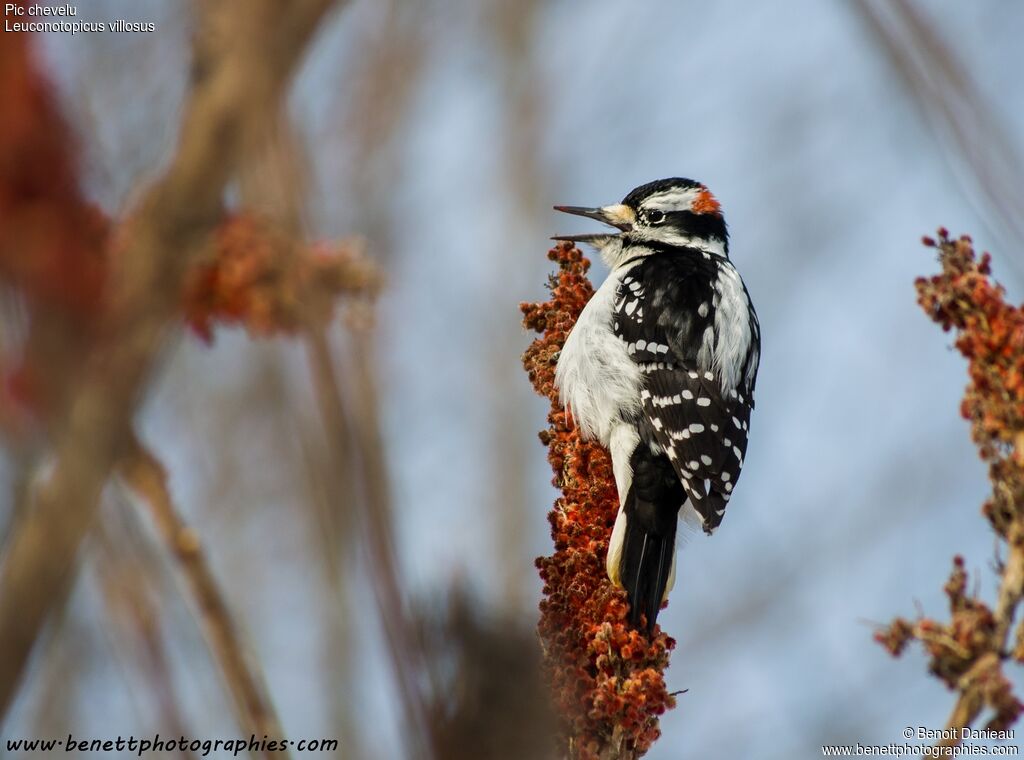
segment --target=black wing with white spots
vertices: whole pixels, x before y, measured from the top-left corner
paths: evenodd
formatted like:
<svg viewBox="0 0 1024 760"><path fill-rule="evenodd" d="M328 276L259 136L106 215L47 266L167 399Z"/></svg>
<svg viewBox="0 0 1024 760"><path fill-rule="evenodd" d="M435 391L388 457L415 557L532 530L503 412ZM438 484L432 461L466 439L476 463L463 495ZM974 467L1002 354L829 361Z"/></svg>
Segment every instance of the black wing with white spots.
<svg viewBox="0 0 1024 760"><path fill-rule="evenodd" d="M670 459L696 511L701 515L706 533L720 525L727 503L740 474L746 448L760 335L756 317L747 297L746 314L729 314L729 318L748 319L750 339L738 386L723 392L721 372L708 366L708 354L717 339L715 317L721 301L717 286L722 259L696 251L657 253L643 259L623 276L613 314L613 332L627 344L627 351L641 369L644 380L639 436L656 453L663 453Z"/></svg>

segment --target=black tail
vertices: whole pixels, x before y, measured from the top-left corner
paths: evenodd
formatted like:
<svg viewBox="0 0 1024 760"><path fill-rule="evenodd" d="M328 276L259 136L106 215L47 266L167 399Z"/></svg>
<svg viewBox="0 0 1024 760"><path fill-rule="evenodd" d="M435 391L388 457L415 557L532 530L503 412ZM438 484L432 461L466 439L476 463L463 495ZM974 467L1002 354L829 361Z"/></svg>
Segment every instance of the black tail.
<svg viewBox="0 0 1024 760"><path fill-rule="evenodd" d="M641 444L632 456L633 480L624 505L626 523L620 562L620 579L629 599L631 624L639 629L642 615L646 617L646 631L652 636L671 570L675 551L675 539L679 509L685 499L685 494L671 463L665 456L652 454L646 445Z"/></svg>

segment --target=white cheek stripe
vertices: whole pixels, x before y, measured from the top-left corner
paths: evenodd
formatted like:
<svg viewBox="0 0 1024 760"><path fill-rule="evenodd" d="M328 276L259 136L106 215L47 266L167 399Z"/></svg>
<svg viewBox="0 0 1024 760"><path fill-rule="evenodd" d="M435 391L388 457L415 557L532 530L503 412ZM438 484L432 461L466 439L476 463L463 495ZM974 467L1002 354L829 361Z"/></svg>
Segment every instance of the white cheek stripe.
<svg viewBox="0 0 1024 760"><path fill-rule="evenodd" d="M647 209L655 209L665 211L676 211L689 209L701 191L701 188L688 188L684 189L674 189L655 194L643 201L643 207Z"/></svg>
<svg viewBox="0 0 1024 760"><path fill-rule="evenodd" d="M726 254L724 241L717 238L706 238L682 234L667 228L659 228L655 227L650 230L648 238L652 242L657 241L672 246L693 248L725 258Z"/></svg>

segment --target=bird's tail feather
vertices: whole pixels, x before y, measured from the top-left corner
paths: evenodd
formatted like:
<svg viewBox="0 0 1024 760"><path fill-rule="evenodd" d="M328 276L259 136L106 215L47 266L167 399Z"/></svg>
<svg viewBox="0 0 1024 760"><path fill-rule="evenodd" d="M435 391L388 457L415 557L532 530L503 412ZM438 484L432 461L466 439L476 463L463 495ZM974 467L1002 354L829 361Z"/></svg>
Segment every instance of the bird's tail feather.
<svg viewBox="0 0 1024 760"><path fill-rule="evenodd" d="M675 551L675 519L668 523L668 529L655 532L646 530L636 518L627 516L621 552L620 580L627 593L630 606L630 624L639 629L642 615L646 616L646 631L652 636L671 573Z"/></svg>

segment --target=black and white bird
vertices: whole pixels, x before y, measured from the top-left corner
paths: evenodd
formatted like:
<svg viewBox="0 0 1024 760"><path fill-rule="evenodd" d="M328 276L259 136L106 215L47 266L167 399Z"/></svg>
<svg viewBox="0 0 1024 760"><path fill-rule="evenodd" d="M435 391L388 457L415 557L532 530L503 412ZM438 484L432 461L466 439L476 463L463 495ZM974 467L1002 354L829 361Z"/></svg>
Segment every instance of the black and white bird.
<svg viewBox="0 0 1024 760"><path fill-rule="evenodd" d="M596 208L556 206L556 210L595 219L617 228L618 232L554 236L558 240L588 243L597 249L611 272L581 313L559 356L555 379L562 398L582 436L597 440L610 451L619 498L619 509L609 546L606 569L611 580L628 592L631 624L638 628L644 615L648 632L652 634L658 613L674 582L676 524L680 514L710 535L721 522L743 465L760 351L760 328L748 291L728 255L728 234L719 203L704 185L689 179L671 177L634 188L620 203Z"/></svg>

